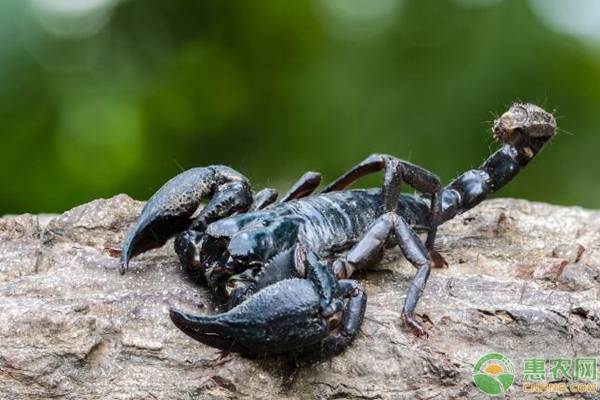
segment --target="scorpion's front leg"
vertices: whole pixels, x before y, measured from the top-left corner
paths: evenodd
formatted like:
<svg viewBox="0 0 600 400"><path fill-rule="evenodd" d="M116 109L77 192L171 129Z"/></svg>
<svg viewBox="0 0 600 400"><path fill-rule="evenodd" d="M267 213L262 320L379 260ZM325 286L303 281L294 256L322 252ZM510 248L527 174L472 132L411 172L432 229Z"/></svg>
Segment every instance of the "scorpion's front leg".
<svg viewBox="0 0 600 400"><path fill-rule="evenodd" d="M302 176L281 199L279 203L282 203L301 198L312 194L319 185L321 181L321 175L316 172L309 171ZM278 194L276 190L272 188L265 188L256 194L254 203L251 208L251 211L263 209L272 204L277 200Z"/></svg>
<svg viewBox="0 0 600 400"><path fill-rule="evenodd" d="M282 203L308 196L313 193L315 189L319 186L322 178L318 172L309 171L302 176L290 189L282 198L280 202Z"/></svg>
<svg viewBox="0 0 600 400"><path fill-rule="evenodd" d="M186 171L171 179L152 196L145 206L140 216L127 235L122 250L120 271L124 273L128 267L130 260L137 255L150 249L162 246L169 238L178 233L190 228L197 231L202 231L209 223L239 211L247 210L251 206L253 199L250 185L247 178L231 168L224 166L211 166L203 168L194 168ZM202 200L209 196L213 197L196 218L192 219Z"/></svg>
<svg viewBox="0 0 600 400"><path fill-rule="evenodd" d="M272 188L264 188L255 195L255 199L250 211L254 211L263 209L272 204L277 200L278 194L277 190Z"/></svg>

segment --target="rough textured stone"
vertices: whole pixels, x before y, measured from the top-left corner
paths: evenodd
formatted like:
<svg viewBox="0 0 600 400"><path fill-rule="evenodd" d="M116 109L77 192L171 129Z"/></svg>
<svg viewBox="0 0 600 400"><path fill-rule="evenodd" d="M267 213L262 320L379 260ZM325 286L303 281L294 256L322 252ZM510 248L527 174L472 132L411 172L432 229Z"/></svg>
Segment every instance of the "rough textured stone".
<svg viewBox="0 0 600 400"><path fill-rule="evenodd" d="M587 265L580 263L576 263L572 264L569 264L564 267L560 277L560 282L565 285L567 289L581 291L590 289L597 285L598 281L599 272L598 268L593 268Z"/></svg>
<svg viewBox="0 0 600 400"><path fill-rule="evenodd" d="M292 390L281 395L282 363L274 360L249 360L233 354L221 359L218 352L184 337L170 322L167 315L168 305L175 302L199 313L212 313L214 304L209 292L186 279L170 246L144 254L134 261L128 275L118 275L118 260L110 255L109 248L118 247L126 230L140 212L142 204L122 195L106 200L98 200L51 219L27 215L0 218L0 399L119 399L266 398L454 399L485 398L472 383L471 370L480 355L498 351L513 359L517 368L517 381L506 398L529 398L522 393L520 371L523 358L533 356L550 357L599 356L600 342L599 272L600 268L600 213L576 208L565 208L516 200L491 200L441 227L438 248L449 263L449 268L434 270L417 313L432 334L428 339L416 338L400 323L400 310L414 270L396 251L391 251L379 267L360 276L370 295L365 322L356 341L344 354L300 371Z"/></svg>

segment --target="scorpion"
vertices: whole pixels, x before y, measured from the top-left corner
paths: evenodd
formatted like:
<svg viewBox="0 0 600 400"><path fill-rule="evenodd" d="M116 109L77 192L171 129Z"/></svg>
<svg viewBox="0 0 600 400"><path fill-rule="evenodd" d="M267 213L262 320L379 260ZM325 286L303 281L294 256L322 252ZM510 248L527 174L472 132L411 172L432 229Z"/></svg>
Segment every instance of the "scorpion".
<svg viewBox="0 0 600 400"><path fill-rule="evenodd" d="M428 333L415 316L415 309L423 293L432 268L447 265L444 258L433 249L438 226L475 206L513 179L542 149L556 133L556 121L552 114L533 104L515 103L492 124L492 135L501 142L501 147L478 168L467 171L444 187L436 175L417 165L386 154L372 154L315 195L322 178L319 173L309 172L303 175L279 201L277 191L268 187L254 194L247 178L230 167L219 165L189 169L172 178L150 198L125 238L121 252L120 273L125 273L132 258L148 250L162 246L174 236L175 250L185 270L195 279L227 299L227 311L211 315L196 316L171 307L170 318L179 329L195 340L225 352L236 352L246 356L262 356L292 354L299 360L310 361L341 353L356 337L364 317L367 300L366 292L353 275L378 263L387 249L397 245L405 257L416 269L401 312L402 319L417 337ZM346 189L360 178L380 171L384 173L382 188ZM415 189L415 194L400 193L402 183ZM199 207L206 198L206 206Z"/></svg>

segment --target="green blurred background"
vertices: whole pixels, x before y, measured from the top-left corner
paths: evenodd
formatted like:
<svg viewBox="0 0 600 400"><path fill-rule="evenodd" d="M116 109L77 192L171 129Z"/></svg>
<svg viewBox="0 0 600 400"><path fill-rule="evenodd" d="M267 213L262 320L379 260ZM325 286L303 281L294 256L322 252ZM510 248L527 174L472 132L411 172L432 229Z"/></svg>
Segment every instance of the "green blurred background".
<svg viewBox="0 0 600 400"><path fill-rule="evenodd" d="M2 0L0 15L0 213L58 212L90 200L123 192L144 200L180 169L217 163L228 164L250 177L256 188L271 185L283 190L306 170L316 170L330 180L372 152L387 152L427 167L447 181L463 171L476 166L496 147L489 132L490 122L514 100L532 101L556 112L561 132L547 149L499 195L600 208L600 146L600 2L593 0L451 0L306 0L188 1L178 0Z"/></svg>

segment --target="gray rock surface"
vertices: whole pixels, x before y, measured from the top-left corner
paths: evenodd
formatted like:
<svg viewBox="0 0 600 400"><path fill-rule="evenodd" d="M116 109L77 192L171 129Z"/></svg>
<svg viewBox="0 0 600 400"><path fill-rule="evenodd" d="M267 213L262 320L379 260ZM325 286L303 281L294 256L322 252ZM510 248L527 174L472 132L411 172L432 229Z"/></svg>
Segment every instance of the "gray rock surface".
<svg viewBox="0 0 600 400"><path fill-rule="evenodd" d="M456 399L485 398L472 383L472 366L482 354L499 351L512 359L517 369L517 380L505 398L538 398L522 392L521 366L524 357L600 356L600 212L504 199L489 201L441 227L438 248L449 262L449 268L434 270L418 311L432 335L427 339L413 337L400 321L400 310L414 269L395 251L390 251L383 264L360 277L369 294L367 315L359 337L344 354L300 371L292 390L282 394L283 364L272 360L249 360L233 354L219 359L219 353L186 337L171 324L166 312L170 303L181 305L198 313L212 313L214 303L208 291L185 279L171 246L144 254L135 260L126 276L118 275L118 261L108 249L119 246L126 231L143 206L123 194L108 200L96 200L54 218L25 215L0 218L0 399L202 399L206 398L375 399Z"/></svg>

